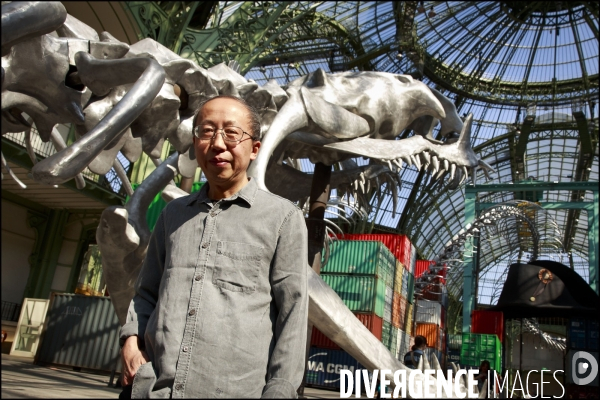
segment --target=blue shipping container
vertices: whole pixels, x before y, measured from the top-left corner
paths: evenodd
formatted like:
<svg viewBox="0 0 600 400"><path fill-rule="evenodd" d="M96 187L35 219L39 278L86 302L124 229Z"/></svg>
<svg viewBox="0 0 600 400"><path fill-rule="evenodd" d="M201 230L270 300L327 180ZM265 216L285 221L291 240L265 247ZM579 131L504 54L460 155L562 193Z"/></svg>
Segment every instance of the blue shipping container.
<svg viewBox="0 0 600 400"><path fill-rule="evenodd" d="M448 363L453 362L457 364L460 364L460 350L449 349L447 353L447 359Z"/></svg>
<svg viewBox="0 0 600 400"><path fill-rule="evenodd" d="M340 387L340 370L350 370L354 376L356 370L360 370L365 369L359 362L343 350L336 350L311 347L307 361L306 384L339 389Z"/></svg>
<svg viewBox="0 0 600 400"><path fill-rule="evenodd" d="M600 343L599 329L600 321L596 320L588 320L587 333L587 349L592 350L598 350Z"/></svg>
<svg viewBox="0 0 600 400"><path fill-rule="evenodd" d="M568 334L568 338L569 348L576 349L584 349L587 347L586 338L587 324L585 319L578 318L574 318L570 320Z"/></svg>

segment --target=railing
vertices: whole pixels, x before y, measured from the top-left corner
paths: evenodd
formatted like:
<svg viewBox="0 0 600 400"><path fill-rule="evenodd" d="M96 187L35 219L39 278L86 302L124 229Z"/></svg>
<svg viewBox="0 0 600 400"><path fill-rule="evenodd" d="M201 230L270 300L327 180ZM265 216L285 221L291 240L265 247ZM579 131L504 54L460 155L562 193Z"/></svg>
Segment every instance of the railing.
<svg viewBox="0 0 600 400"><path fill-rule="evenodd" d="M5 301L2 301L2 316L1 318L3 321L18 322L21 310L21 304L14 303Z"/></svg>
<svg viewBox="0 0 600 400"><path fill-rule="evenodd" d="M106 189L118 194L124 198L127 196L121 181L113 167L109 172L104 175L95 174L86 167L81 173L87 179ZM43 142L40 137L36 128L32 126L31 133L31 146L38 159L42 159L54 154L57 152L51 141ZM8 139L17 144L26 148L25 132L7 133L3 137ZM126 172L133 166L120 152L117 157L118 161L122 164ZM62 127L68 129L68 125Z"/></svg>

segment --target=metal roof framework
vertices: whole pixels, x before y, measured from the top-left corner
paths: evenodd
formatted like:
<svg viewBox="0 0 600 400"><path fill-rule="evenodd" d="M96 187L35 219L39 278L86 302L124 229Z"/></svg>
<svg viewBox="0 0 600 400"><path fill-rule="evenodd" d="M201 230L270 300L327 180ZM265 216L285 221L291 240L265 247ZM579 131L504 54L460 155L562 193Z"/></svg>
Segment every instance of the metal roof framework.
<svg viewBox="0 0 600 400"><path fill-rule="evenodd" d="M238 61L245 76L262 85L272 78L282 85L319 68L329 72L348 70L372 70L411 75L438 90L454 101L461 115L473 114L472 144L479 155L497 170L490 181L478 174L476 183L559 182L598 181L598 117L599 111L598 4L594 2L423 1L392 2L388 1L258 2L222 1L196 5L192 2L128 2L127 6L147 36L159 38L169 27L169 46L206 67L221 62ZM406 166L399 174L402 183L394 215L390 189L383 187L383 200L373 199L369 220L377 230L408 234L424 260L440 254L443 244L464 226L464 186L451 191L432 184L428 175ZM547 210L547 215L560 226L570 265L587 280L588 234L588 222L579 210ZM509 240L491 240L480 265L479 301L493 303L507 266L519 256ZM479 202L494 203L523 199L557 202L594 201L592 192L573 190L544 191L535 198L532 193L507 191L479 194ZM314 166L307 160L301 160L304 172L311 172ZM459 287L463 284L458 280L449 284ZM366 161L356 160L360 166Z"/></svg>

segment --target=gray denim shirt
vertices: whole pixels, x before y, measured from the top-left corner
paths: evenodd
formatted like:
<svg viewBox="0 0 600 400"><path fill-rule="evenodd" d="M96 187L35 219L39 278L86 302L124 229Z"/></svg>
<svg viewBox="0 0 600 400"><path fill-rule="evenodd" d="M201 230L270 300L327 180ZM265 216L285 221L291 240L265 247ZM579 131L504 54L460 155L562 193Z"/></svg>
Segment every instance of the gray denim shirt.
<svg viewBox="0 0 600 400"><path fill-rule="evenodd" d="M308 306L307 283L307 234L302 212L291 202L259 189L253 179L238 192L229 198L214 202L207 197L207 184L198 193L174 200L161 213L151 237L146 257L135 286L136 293L129 307L127 321L120 333L121 341L134 334L142 339L151 362L141 366L134 379L133 397L175 397L228 398L295 397L304 373Z"/></svg>

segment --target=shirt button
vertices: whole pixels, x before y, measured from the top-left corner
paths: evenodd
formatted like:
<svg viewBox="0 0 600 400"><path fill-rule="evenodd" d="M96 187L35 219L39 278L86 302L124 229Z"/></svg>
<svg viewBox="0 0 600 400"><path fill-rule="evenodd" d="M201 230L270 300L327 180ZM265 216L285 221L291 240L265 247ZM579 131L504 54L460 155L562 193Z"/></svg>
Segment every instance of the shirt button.
<svg viewBox="0 0 600 400"><path fill-rule="evenodd" d="M183 352L188 352L189 349L188 346L184 346L183 348Z"/></svg>
<svg viewBox="0 0 600 400"><path fill-rule="evenodd" d="M200 281L202 279L203 275L202 274L198 274L200 275L195 276L195 279L196 281Z"/></svg>
<svg viewBox="0 0 600 400"><path fill-rule="evenodd" d="M210 215L212 217L213 217L217 214L215 212L211 212Z"/></svg>
<svg viewBox="0 0 600 400"><path fill-rule="evenodd" d="M191 316L195 315L196 311L197 310L193 309L189 311L189 315Z"/></svg>
<svg viewBox="0 0 600 400"><path fill-rule="evenodd" d="M177 390L181 390L183 387L184 386L180 383L179 383L175 385L175 389Z"/></svg>
<svg viewBox="0 0 600 400"><path fill-rule="evenodd" d="M202 248L206 249L208 246L208 242L207 244L206 242L202 244Z"/></svg>

